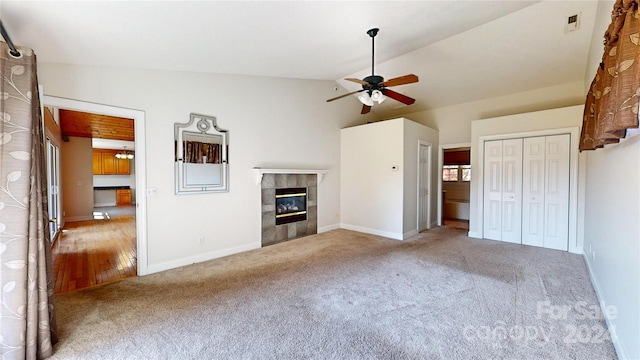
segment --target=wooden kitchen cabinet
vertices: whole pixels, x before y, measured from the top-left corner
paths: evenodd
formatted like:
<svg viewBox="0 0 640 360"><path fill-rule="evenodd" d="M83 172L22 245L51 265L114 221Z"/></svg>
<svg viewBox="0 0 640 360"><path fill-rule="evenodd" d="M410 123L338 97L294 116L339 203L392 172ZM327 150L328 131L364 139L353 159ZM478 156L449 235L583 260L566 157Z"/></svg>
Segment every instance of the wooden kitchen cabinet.
<svg viewBox="0 0 640 360"><path fill-rule="evenodd" d="M130 175L130 159L119 159L115 157L118 151L109 149L93 149L93 175Z"/></svg>
<svg viewBox="0 0 640 360"><path fill-rule="evenodd" d="M132 193L131 189L120 189L116 190L116 204L117 206L130 205L132 204Z"/></svg>
<svg viewBox="0 0 640 360"><path fill-rule="evenodd" d="M126 175L130 174L130 160L128 159L119 159L114 156L116 164L115 169L116 169L116 173L120 175Z"/></svg>
<svg viewBox="0 0 640 360"><path fill-rule="evenodd" d="M94 175L101 174L102 174L102 153L94 151L93 152L93 159L92 163L93 173Z"/></svg>
<svg viewBox="0 0 640 360"><path fill-rule="evenodd" d="M106 153L102 153L102 174L105 175L111 175L116 174L116 162L115 153L111 153L105 152Z"/></svg>

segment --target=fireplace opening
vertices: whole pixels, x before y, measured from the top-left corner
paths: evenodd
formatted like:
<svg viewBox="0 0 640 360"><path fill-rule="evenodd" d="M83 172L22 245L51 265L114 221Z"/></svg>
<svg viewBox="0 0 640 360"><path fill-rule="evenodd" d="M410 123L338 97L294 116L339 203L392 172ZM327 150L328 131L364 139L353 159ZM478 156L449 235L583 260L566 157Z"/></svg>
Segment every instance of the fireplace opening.
<svg viewBox="0 0 640 360"><path fill-rule="evenodd" d="M307 220L307 189L303 187L301 188L287 188L275 189L276 195L276 225L284 224Z"/></svg>

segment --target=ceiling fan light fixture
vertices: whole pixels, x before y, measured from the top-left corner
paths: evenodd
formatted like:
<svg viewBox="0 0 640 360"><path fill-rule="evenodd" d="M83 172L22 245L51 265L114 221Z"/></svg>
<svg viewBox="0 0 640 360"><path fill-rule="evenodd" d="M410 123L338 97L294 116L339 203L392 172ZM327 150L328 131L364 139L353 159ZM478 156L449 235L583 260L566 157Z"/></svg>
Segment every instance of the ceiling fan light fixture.
<svg viewBox="0 0 640 360"><path fill-rule="evenodd" d="M381 104L386 98L381 91L377 90L373 90L371 95L371 99L379 104Z"/></svg>
<svg viewBox="0 0 640 360"><path fill-rule="evenodd" d="M373 100L372 99L369 95L368 92L365 92L358 96L359 101L365 105L369 106L373 106L374 104Z"/></svg>

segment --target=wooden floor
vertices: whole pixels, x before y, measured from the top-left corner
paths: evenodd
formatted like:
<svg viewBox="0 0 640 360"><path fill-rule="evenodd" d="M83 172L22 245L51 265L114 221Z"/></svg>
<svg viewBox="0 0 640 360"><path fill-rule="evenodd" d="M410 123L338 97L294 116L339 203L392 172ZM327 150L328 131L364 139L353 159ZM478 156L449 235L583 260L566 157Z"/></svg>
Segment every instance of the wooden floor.
<svg viewBox="0 0 640 360"><path fill-rule="evenodd" d="M73 222L67 222L60 236L53 246L52 251L54 266L55 293L61 293L111 282L136 275L137 271L136 252L136 229L135 216L126 215L118 216L101 216L96 213L96 220Z"/></svg>
<svg viewBox="0 0 640 360"><path fill-rule="evenodd" d="M443 222L444 227L445 226L452 227L456 228L469 230L469 221L460 219L445 218Z"/></svg>

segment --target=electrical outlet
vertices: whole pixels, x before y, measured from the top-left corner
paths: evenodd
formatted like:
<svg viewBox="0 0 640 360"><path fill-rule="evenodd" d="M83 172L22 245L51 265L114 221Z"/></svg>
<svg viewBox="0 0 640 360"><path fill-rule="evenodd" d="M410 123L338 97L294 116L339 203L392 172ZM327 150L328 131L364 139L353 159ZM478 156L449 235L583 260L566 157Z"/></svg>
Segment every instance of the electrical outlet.
<svg viewBox="0 0 640 360"><path fill-rule="evenodd" d="M204 243L204 236L200 236L198 240L200 245L203 245Z"/></svg>

